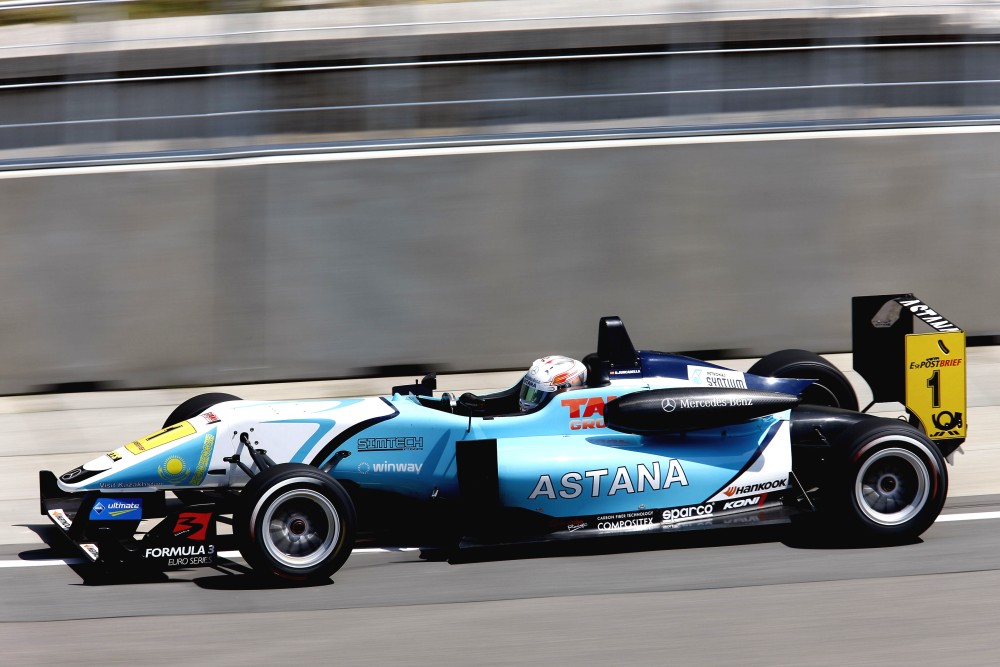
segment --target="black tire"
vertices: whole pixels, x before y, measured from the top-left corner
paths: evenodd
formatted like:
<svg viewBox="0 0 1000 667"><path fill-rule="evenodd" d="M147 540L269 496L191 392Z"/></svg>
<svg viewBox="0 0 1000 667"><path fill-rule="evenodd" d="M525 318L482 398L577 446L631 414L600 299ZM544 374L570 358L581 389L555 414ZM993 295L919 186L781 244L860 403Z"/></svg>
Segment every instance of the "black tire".
<svg viewBox="0 0 1000 667"><path fill-rule="evenodd" d="M296 463L286 463L271 467L252 478L240 493L233 519L233 528L239 550L253 570L264 577L300 583L312 583L327 579L343 565L353 549L357 521L354 505L346 490L333 478L314 467Z"/></svg>
<svg viewBox="0 0 1000 667"><path fill-rule="evenodd" d="M220 403L242 399L234 395L218 392L212 392L195 396L185 401L179 405L172 411L163 424L163 428L191 419Z"/></svg>
<svg viewBox="0 0 1000 667"><path fill-rule="evenodd" d="M944 460L937 446L920 431L899 420L878 418L862 421L843 432L834 443L843 455L823 490L827 510L843 529L845 537L865 543L906 543L915 539L932 525L942 509L947 495L948 477Z"/></svg>
<svg viewBox="0 0 1000 667"><path fill-rule="evenodd" d="M195 396L183 402L172 411L163 424L163 428L194 418L219 403L241 399L234 395L218 392L212 392ZM214 502L218 501L218 495L210 491L205 491L197 489L176 489L172 491L175 496L188 506Z"/></svg>
<svg viewBox="0 0 1000 667"><path fill-rule="evenodd" d="M835 407L857 411L859 404L856 393L845 375L831 363L819 355L806 350L788 349L767 355L754 364L748 371L751 374L767 377L813 379L814 383L800 394L801 400L805 404Z"/></svg>

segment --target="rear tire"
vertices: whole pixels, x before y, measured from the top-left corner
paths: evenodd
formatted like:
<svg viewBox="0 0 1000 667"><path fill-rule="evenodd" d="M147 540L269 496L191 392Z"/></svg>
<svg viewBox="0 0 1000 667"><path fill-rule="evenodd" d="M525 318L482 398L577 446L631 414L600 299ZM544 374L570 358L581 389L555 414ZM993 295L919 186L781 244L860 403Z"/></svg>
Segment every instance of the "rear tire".
<svg viewBox="0 0 1000 667"><path fill-rule="evenodd" d="M813 379L814 383L801 393L802 404L834 407L857 411L859 407L857 396L847 377L829 361L817 354L806 350L788 349L767 355L754 364L748 371L751 374L767 377L806 379Z"/></svg>
<svg viewBox="0 0 1000 667"><path fill-rule="evenodd" d="M936 445L919 431L897 420L887 419L864 420L838 436L837 443L845 456L824 490L828 510L844 529L845 536L863 542L886 543L905 543L915 539L934 523L947 497L948 479L944 460Z"/></svg>
<svg viewBox="0 0 1000 667"><path fill-rule="evenodd" d="M194 418L220 403L242 399L232 394L217 392L213 392L195 396L183 402L172 411L163 424L163 428ZM173 494L187 506L216 502L219 500L219 494L197 489L174 489Z"/></svg>
<svg viewBox="0 0 1000 667"><path fill-rule="evenodd" d="M343 565L353 549L357 521L354 505L346 490L333 478L314 467L296 463L286 463L271 467L252 478L239 495L233 521L233 529L240 552L255 571L265 577L300 583L312 583L327 579Z"/></svg>

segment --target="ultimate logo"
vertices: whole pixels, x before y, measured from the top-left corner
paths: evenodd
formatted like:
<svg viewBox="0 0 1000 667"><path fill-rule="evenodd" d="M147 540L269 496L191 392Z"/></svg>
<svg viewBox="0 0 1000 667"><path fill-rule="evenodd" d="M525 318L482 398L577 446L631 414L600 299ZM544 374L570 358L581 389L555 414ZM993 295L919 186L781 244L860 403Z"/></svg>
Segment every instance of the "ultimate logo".
<svg viewBox="0 0 1000 667"><path fill-rule="evenodd" d="M106 521L117 520L138 520L142 518L142 498L99 498L94 504L90 512L89 519L94 520Z"/></svg>

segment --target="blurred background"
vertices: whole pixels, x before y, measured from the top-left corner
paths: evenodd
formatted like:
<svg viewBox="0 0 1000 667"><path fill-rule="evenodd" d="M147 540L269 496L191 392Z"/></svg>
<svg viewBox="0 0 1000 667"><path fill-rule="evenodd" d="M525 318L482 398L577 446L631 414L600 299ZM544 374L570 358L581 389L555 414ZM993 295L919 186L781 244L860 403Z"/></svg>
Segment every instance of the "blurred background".
<svg viewBox="0 0 1000 667"><path fill-rule="evenodd" d="M972 343L996 342L1000 276L1000 2L761 0L512 0L441 2L6 0L0 11L0 394L519 368L548 353L582 356L594 350L599 316L621 315L637 347L721 357L757 355L789 346L832 352L850 348L850 296L912 291L969 332Z"/></svg>

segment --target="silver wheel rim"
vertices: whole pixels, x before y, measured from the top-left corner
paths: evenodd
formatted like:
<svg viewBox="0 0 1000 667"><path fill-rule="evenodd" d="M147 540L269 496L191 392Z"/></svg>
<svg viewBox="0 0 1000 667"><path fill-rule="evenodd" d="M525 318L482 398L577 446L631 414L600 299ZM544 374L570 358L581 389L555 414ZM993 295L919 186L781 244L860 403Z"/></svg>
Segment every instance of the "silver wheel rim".
<svg viewBox="0 0 1000 667"><path fill-rule="evenodd" d="M339 540L341 529L338 513L330 499L316 491L308 489L292 489L278 496L267 509L263 517L261 527L261 538L263 545L270 556L283 565L290 568L309 568L320 563L333 553Z"/></svg>
<svg viewBox="0 0 1000 667"><path fill-rule="evenodd" d="M855 498L860 511L870 520L881 525L891 526L903 524L915 517L925 506L929 498L931 483L929 471L925 463L912 451L898 447L890 447L875 453L863 464L855 479Z"/></svg>

